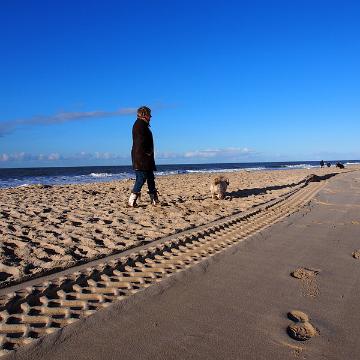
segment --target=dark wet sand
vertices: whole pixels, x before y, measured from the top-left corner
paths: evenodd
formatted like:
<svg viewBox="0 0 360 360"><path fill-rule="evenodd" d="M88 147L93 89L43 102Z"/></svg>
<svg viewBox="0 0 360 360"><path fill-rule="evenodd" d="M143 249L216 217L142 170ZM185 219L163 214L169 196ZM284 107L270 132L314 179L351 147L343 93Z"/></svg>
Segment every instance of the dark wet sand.
<svg viewBox="0 0 360 360"><path fill-rule="evenodd" d="M126 301L117 303L107 309L67 327L4 358L9 359L213 359L357 359L360 353L360 260L353 257L353 252L360 248L360 171L337 176L302 210L230 249L195 267L191 270L174 276L158 285L154 286ZM287 318L287 313L295 309L306 313L319 334L309 340L301 342L291 339L285 329L293 322ZM315 275L301 279L292 277L290 273L301 267L314 270Z"/></svg>

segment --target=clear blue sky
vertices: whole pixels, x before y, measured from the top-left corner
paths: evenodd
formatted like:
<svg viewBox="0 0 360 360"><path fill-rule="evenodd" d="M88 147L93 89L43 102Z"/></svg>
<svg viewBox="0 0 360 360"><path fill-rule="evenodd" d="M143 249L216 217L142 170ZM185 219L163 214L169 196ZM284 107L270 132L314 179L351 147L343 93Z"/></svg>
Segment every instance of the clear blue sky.
<svg viewBox="0 0 360 360"><path fill-rule="evenodd" d="M131 128L135 118L134 109L143 104L153 108L152 129L155 139L157 163L233 162L337 159L360 159L360 7L357 1L305 0L264 1L128 0L76 1L0 0L0 167L103 165L130 164Z"/></svg>

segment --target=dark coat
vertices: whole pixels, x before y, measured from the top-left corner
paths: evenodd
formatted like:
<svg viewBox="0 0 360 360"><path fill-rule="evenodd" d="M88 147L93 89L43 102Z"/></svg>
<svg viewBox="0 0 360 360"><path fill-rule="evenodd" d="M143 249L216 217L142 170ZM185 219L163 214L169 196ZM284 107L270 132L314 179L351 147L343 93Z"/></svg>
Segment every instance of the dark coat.
<svg viewBox="0 0 360 360"><path fill-rule="evenodd" d="M141 119L137 119L133 126L132 132L133 144L131 152L133 169L135 170L148 171L155 171L156 169L154 157L154 151L153 136L148 123Z"/></svg>

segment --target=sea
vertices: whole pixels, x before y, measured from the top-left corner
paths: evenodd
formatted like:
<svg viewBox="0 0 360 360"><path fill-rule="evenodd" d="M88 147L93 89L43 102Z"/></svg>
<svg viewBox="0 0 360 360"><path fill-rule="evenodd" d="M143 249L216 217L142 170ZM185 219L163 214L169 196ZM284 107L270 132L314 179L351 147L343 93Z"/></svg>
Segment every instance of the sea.
<svg viewBox="0 0 360 360"><path fill-rule="evenodd" d="M24 187L37 184L48 185L80 184L89 183L108 182L126 179L134 179L135 175L131 166L85 166L81 167L50 167L28 168L0 168L0 188L5 188ZM294 162L265 162L243 163L220 163L198 164L185 164L157 165L156 176L172 175L196 173L238 172L242 170L253 171L303 169L320 168L319 161L296 161ZM360 160L335 160L330 162L334 167L336 162L340 162L347 166L356 165L360 165Z"/></svg>

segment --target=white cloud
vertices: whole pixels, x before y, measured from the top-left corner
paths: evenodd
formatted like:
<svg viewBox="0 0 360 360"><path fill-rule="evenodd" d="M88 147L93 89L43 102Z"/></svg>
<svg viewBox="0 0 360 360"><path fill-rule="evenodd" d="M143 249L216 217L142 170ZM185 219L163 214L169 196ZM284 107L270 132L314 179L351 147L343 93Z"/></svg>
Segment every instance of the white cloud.
<svg viewBox="0 0 360 360"><path fill-rule="evenodd" d="M60 155L57 153L53 153L48 155L48 160L54 161L55 159L55 161L60 159Z"/></svg>
<svg viewBox="0 0 360 360"><path fill-rule="evenodd" d="M52 115L47 115L34 116L29 118L6 121L0 123L0 137L4 136L10 133L20 126L47 125L63 123L82 120L105 118L120 116L132 115L136 114L136 108L124 108L113 111L99 111L77 112L62 112Z"/></svg>
<svg viewBox="0 0 360 360"><path fill-rule="evenodd" d="M185 162L198 160L201 161L207 160L216 161L225 161L234 162L249 159L258 155L258 153L248 148L243 148L229 147L230 148L197 150L182 152L156 152L156 161L169 162L171 163L185 161ZM0 154L0 162L25 162L29 161L36 162L46 162L50 161L55 163L58 161L68 161L75 162L85 161L87 162L92 160L97 162L102 160L106 161L111 160L117 160L129 163L130 159L128 153L126 155L108 152L93 152L93 153L82 151L74 154L62 154L55 152L47 154L32 154L24 152L12 153L13 154L6 153Z"/></svg>
<svg viewBox="0 0 360 360"><path fill-rule="evenodd" d="M4 161L4 162L9 160L9 155L4 153L5 154L0 154L0 161Z"/></svg>
<svg viewBox="0 0 360 360"><path fill-rule="evenodd" d="M99 152L95 152L95 155L94 155L96 159L107 159L105 160L112 159L116 159L122 156L108 152L102 152L104 153Z"/></svg>
<svg viewBox="0 0 360 360"><path fill-rule="evenodd" d="M155 157L158 159L174 159L184 157L184 154L180 153L172 152L157 152L156 150L155 155Z"/></svg>
<svg viewBox="0 0 360 360"><path fill-rule="evenodd" d="M112 111L101 110L77 112L62 112L52 115L41 115L20 119L15 119L7 121L0 121L0 138L14 131L19 127L24 126L45 125L58 124L76 121L92 119L98 119L116 117L122 116L135 115L137 111L137 108L127 107L129 108L122 108ZM174 107L174 105L168 104L157 103L151 106L152 110L161 110L161 109Z"/></svg>
<svg viewBox="0 0 360 360"><path fill-rule="evenodd" d="M4 153L0 155L0 160L5 162L6 161L21 161L30 158L30 155L25 153L26 152L17 152L19 153L14 153L10 154Z"/></svg>
<svg viewBox="0 0 360 360"><path fill-rule="evenodd" d="M217 161L221 162L226 161L233 162L247 160L252 159L260 154L259 153L251 149L245 147L241 148L233 147L226 148L209 149L199 150L193 150L180 153L174 152L156 152L156 159L162 161L169 161L173 162L175 161L179 162L183 161L187 162L192 161Z"/></svg>
<svg viewBox="0 0 360 360"><path fill-rule="evenodd" d="M229 147L230 148L218 149L211 149L201 150L191 151L184 153L184 157L189 158L208 158L221 157L226 158L231 157L231 158L239 156L244 156L252 154L255 154L255 152L245 147L241 148Z"/></svg>
<svg viewBox="0 0 360 360"><path fill-rule="evenodd" d="M105 160L114 159L125 159L129 156L125 156L113 153L107 152L98 152L90 153L82 151L78 153L67 155L63 155L58 153L42 154L32 154L24 152L12 153L11 154L5 153L0 154L0 161L5 162L16 161L14 162L23 161L48 161L71 160L92 160L101 159Z"/></svg>

